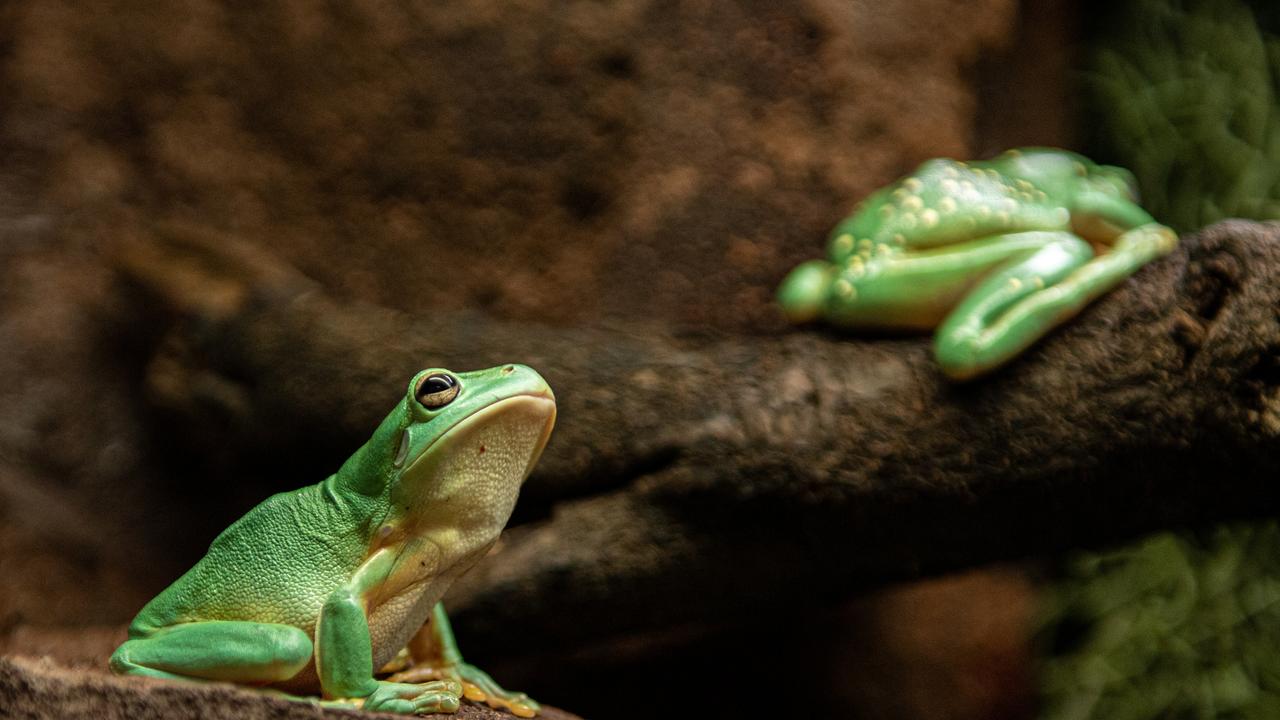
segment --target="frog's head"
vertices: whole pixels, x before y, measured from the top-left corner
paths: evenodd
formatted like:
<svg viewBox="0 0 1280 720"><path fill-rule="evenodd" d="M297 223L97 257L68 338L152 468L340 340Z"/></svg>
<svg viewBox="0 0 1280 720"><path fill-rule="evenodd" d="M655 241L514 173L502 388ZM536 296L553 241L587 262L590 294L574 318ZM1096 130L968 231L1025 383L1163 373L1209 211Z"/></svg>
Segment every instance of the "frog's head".
<svg viewBox="0 0 1280 720"><path fill-rule="evenodd" d="M792 270L780 284L777 294L777 299L787 319L794 323L810 322L819 318L827 304L828 299L835 276L835 265L825 260L813 260L802 263Z"/></svg>
<svg viewBox="0 0 1280 720"><path fill-rule="evenodd" d="M1139 198L1137 179L1128 169L1109 165L1092 165L1086 168L1086 175L1084 182L1089 189L1099 193L1112 196L1133 202L1138 202Z"/></svg>
<svg viewBox="0 0 1280 720"><path fill-rule="evenodd" d="M1098 164L1083 156L1070 151L1047 148L1022 148L1006 152L993 161L1008 176L1029 180L1053 197L1065 202L1088 191L1112 196L1133 202L1137 202L1137 184L1134 175L1124 168Z"/></svg>
<svg viewBox="0 0 1280 720"><path fill-rule="evenodd" d="M339 489L366 499L380 516L371 518L380 541L390 543L413 538L425 538L445 556L441 561L450 564L483 552L497 537L513 511L520 487L536 463L550 435L556 415L554 394L539 373L524 365L506 365L485 370L459 373L443 369L425 369L412 379L403 398L370 439L339 471Z"/></svg>

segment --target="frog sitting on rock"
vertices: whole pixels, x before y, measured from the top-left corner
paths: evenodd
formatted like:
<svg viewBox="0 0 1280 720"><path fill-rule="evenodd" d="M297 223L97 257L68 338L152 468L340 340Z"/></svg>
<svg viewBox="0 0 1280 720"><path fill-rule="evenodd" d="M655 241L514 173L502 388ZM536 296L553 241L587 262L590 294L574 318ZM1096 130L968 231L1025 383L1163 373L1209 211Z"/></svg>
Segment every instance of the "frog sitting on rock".
<svg viewBox="0 0 1280 720"><path fill-rule="evenodd" d="M1178 237L1136 204L1135 179L1123 168L1096 164L1077 154L1052 148L1013 149L992 160L968 162L937 158L924 163L913 174L871 194L831 232L827 259L808 261L793 269L778 289L778 299L787 317L796 323L821 319L848 328L936 330L934 350L942 371L953 379L969 379L1000 366L1150 261L1172 251Z"/></svg>
<svg viewBox="0 0 1280 720"><path fill-rule="evenodd" d="M427 369L413 378L404 396L366 442L335 473L321 483L270 497L216 537L204 558L142 609L129 628L129 639L111 656L110 667L118 673L155 678L234 682L269 687L281 692L323 696L325 704L396 713L455 712L462 696L531 718L540 708L524 694L505 691L484 672L462 661L440 599L449 585L492 547L514 508L520 486L540 456L554 424L556 405L551 389L537 372L520 364L467 373ZM416 664L384 680L374 676L379 667L408 654Z"/></svg>

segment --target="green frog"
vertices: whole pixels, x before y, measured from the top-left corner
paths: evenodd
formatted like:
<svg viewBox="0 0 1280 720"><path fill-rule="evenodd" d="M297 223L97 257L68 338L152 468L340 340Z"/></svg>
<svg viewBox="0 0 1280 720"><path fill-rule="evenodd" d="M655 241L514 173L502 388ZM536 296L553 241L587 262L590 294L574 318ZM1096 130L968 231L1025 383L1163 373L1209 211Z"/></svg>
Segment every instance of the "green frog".
<svg viewBox="0 0 1280 720"><path fill-rule="evenodd" d="M1178 243L1174 231L1154 221L1137 203L1135 178L1123 168L1097 164L1073 152L1044 148L1012 149L990 161L929 160L908 176L869 195L830 235L827 259L807 261L792 270L779 287L778 300L786 316L795 323L819 320L851 328L935 330L934 352L944 374L962 381L998 368L1147 263L1170 252Z"/></svg>
<svg viewBox="0 0 1280 720"><path fill-rule="evenodd" d="M200 562L145 606L129 627L129 638L111 655L110 668L117 673L157 678L233 682L267 687L294 699L320 695L324 704L395 713L455 712L463 696L531 718L539 705L522 693L507 692L481 670L463 661L440 599L449 585L493 546L513 510L520 487L538 459L552 430L557 410L553 393L539 373L520 364L472 372L429 369L414 376L405 394L364 445L321 483L270 497L220 533ZM408 668L383 680L375 672L393 660Z"/></svg>

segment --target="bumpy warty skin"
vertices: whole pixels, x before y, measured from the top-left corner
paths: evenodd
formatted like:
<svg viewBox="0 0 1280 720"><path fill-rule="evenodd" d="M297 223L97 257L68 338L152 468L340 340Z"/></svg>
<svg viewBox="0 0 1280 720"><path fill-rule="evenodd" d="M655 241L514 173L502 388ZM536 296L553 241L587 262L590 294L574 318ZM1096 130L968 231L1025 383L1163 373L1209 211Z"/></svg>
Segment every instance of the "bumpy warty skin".
<svg viewBox="0 0 1280 720"><path fill-rule="evenodd" d="M327 596L350 577L351 569L359 564L367 551L367 536L360 532L363 523L352 523L345 510L320 484L272 496L231 525L213 541L207 554L173 585L146 605L130 629L131 636L140 636L174 624L207 620L252 620L293 625L314 635L315 621ZM348 528L340 533L335 528Z"/></svg>

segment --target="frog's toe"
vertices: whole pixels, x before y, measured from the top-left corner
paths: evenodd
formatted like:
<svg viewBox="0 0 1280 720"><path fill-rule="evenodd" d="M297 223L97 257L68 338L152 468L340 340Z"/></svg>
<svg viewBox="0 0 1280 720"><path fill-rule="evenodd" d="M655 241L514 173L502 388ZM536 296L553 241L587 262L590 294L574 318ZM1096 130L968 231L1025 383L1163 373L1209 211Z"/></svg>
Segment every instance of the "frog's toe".
<svg viewBox="0 0 1280 720"><path fill-rule="evenodd" d="M525 693L505 690L484 671L472 665L464 664L458 668L463 681L463 696L476 702L483 702L493 708L506 710L519 717L530 718L536 716L540 710L540 705Z"/></svg>
<svg viewBox="0 0 1280 720"><path fill-rule="evenodd" d="M427 664L419 664L388 677L386 682L398 684L419 683L444 678L443 682L452 683L454 694L475 703L483 703L495 709L505 710L521 718L534 718L540 711L540 705L525 693L508 691L503 688L489 675L478 667L465 663L455 666L440 667ZM438 683L425 683L424 687Z"/></svg>
<svg viewBox="0 0 1280 720"><path fill-rule="evenodd" d="M540 710L540 705L524 692L511 692L503 691L499 693L490 693L486 702L492 703L498 702L511 709L518 705L527 708L535 714Z"/></svg>
<svg viewBox="0 0 1280 720"><path fill-rule="evenodd" d="M788 274L779 287L777 294L778 302L788 320L794 323L807 323L819 319L834 278L835 273L833 264L823 260L811 260L796 267Z"/></svg>
<svg viewBox="0 0 1280 720"><path fill-rule="evenodd" d="M473 683L464 681L462 684L463 689L462 694L463 697L474 702L487 702L489 696L481 687Z"/></svg>
<svg viewBox="0 0 1280 720"><path fill-rule="evenodd" d="M415 684L384 682L364 700L363 709L371 711L406 714L434 713L452 713L457 711L460 705L461 686L459 682L452 680L443 680L426 683Z"/></svg>
<svg viewBox="0 0 1280 720"><path fill-rule="evenodd" d="M540 705L523 693L486 694L473 685L464 683L464 688L470 688L475 690L475 694L468 694L464 689L464 697L475 702L482 702L494 709L505 710L521 718L534 718L540 711Z"/></svg>
<svg viewBox="0 0 1280 720"><path fill-rule="evenodd" d="M457 695L445 694L421 695L413 700L413 712L417 714L438 713L456 713L460 707L460 700Z"/></svg>

